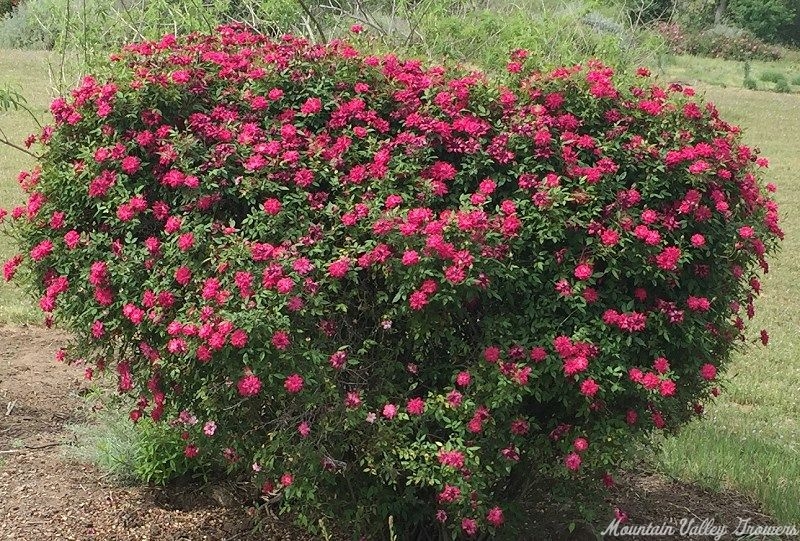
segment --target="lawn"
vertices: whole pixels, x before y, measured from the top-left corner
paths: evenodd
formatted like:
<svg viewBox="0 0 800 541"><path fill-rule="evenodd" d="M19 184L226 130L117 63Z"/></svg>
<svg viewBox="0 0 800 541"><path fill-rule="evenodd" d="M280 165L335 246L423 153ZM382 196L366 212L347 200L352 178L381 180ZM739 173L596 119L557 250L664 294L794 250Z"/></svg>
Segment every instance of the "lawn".
<svg viewBox="0 0 800 541"><path fill-rule="evenodd" d="M744 88L745 62L718 59L714 59L685 55L666 55L660 58L659 64L654 71L658 72L672 80L676 80L691 84L699 84L727 88ZM788 90L793 93L800 93L800 52L790 52L782 59L778 61L753 61L749 63L750 71L749 77L754 80L758 90L771 91L776 86L774 81L776 77L783 77L789 85ZM721 103L725 109L727 100L723 97Z"/></svg>
<svg viewBox="0 0 800 541"><path fill-rule="evenodd" d="M772 160L768 179L777 184L786 238L781 255L772 259L772 270L764 280L764 293L758 304L758 314L751 330L754 340L761 328L767 328L772 336L769 347L754 346L746 353L737 356L728 373L727 391L715 404L708 406L706 418L688 426L678 437L665 441L656 466L668 475L716 488L729 487L753 496L763 504L765 510L783 522L800 522L800 402L796 397L800 387L800 300L795 280L800 274L800 220L798 214L800 202L800 155L797 151L797 135L800 131L800 94L781 94L741 89L741 64L681 57L665 64L664 80L703 81L720 86L701 85L708 98L717 103L724 117L746 127L746 140L762 149ZM0 86L10 85L21 91L36 114L43 114L49 99L48 64L44 54L3 50L0 54ZM0 149L0 206L10 207L23 200L15 179L19 169L32 166L32 159L3 145ZM41 320L32 303L15 287L0 282L0 322L33 322ZM24 112L0 113L0 127L17 143L36 127ZM752 76L757 79L764 70L780 70L791 80L800 73L800 62L790 59L774 65L753 63ZM14 253L7 239L0 236L0 260Z"/></svg>
<svg viewBox="0 0 800 541"><path fill-rule="evenodd" d="M50 86L48 57L39 52L25 51L1 51L0 56L0 88L9 88L18 92L24 96L30 109L43 120L50 100ZM10 208L23 201L23 194L16 181L17 174L21 169L33 167L34 161L30 156L4 145L0 145L0 207ZM23 294L16 286L0 281L0 322L27 323L42 320L33 301ZM37 130L36 124L27 112L23 111L0 112L0 127L9 139L19 146L27 135ZM4 261L14 253L7 236L0 235L0 260Z"/></svg>

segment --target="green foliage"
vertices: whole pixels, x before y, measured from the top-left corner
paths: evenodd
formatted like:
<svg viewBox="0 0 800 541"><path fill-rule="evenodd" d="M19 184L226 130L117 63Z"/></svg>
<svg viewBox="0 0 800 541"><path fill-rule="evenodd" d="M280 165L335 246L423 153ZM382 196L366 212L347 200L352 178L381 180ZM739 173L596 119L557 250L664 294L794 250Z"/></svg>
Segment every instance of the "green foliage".
<svg viewBox="0 0 800 541"><path fill-rule="evenodd" d="M18 0L0 0L0 17L3 17L10 13L14 9L18 2Z"/></svg>
<svg viewBox="0 0 800 541"><path fill-rule="evenodd" d="M38 137L43 155L38 167L19 176L29 201L11 211L11 227L21 253L3 266L7 280L18 271L49 316L73 331L77 345L64 355L117 374L119 392L129 396L144 440L136 453L140 476L159 482L189 469L246 475L311 525L330 515L370 539L380 537L390 515L404 532L445 526L454 534L503 529L513 538L519 500L541 480L576 506L603 500L582 488L613 469L654 430L675 429L693 417L700 402L717 393L717 375L740 342L767 260L782 236L770 187L760 181L758 152L740 144L740 133L680 85L657 88L646 70L620 84L612 69L598 61L540 72L540 61L526 51L514 51L505 75L493 76L359 52L346 44L314 45L295 37L273 41L234 26L213 33L129 45L107 66L50 107L56 122Z"/></svg>
<svg viewBox="0 0 800 541"><path fill-rule="evenodd" d="M775 85L774 90L779 93L791 93L791 87L787 79L784 77L775 81Z"/></svg>
<svg viewBox="0 0 800 541"><path fill-rule="evenodd" d="M169 31L181 35L196 31L211 31L221 23L238 18L264 32L276 35L295 29L294 23L301 23L298 17L299 5L293 0L190 0L183 2L172 2L168 0L127 0L121 1L91 0L28 0L19 5L8 17L0 20L0 47L9 48L48 49L78 53L78 68L84 71L105 60L109 51L136 39L156 38Z"/></svg>
<svg viewBox="0 0 800 541"><path fill-rule="evenodd" d="M204 471L198 469L198 463L189 461L184 455L185 442L181 438L181 433L170 429L167 425L154 423L149 419L144 419L134 425L127 412L131 406L129 397L111 395L105 389L104 385L95 388L85 396L83 408L86 419L81 423L68 426L68 430L75 435L75 442L67 450L67 454L75 459L95 465L113 481L120 484L140 484L145 483L164 484L169 481L187 475L205 475Z"/></svg>
<svg viewBox="0 0 800 541"><path fill-rule="evenodd" d="M749 90L756 90L758 89L758 85L755 79L754 79L750 77L745 77L743 81L743 87Z"/></svg>
<svg viewBox="0 0 800 541"><path fill-rule="evenodd" d="M424 45L435 56L440 56L487 67L502 68L510 51L518 48L535 51L535 60L542 66L552 66L559 62L573 62L593 56L607 58L615 64L625 63L625 55L634 52L627 49L625 31L618 25L593 13L586 13L583 20L577 13L563 12L535 13L537 24L531 25L532 16L523 12L504 14L489 10L484 10L451 15L441 14L426 17L421 26L425 36Z"/></svg>
<svg viewBox="0 0 800 541"><path fill-rule="evenodd" d="M780 37L780 30L792 23L797 13L796 7L788 0L729 0L729 11L734 22L741 27L750 31L757 37L768 42L777 42Z"/></svg>
<svg viewBox="0 0 800 541"><path fill-rule="evenodd" d="M435 57L444 57L478 65L489 70L495 70L504 65L510 51L519 48L534 52L532 61L543 67L580 61L592 57L601 57L614 66L634 66L653 56L662 45L662 41L654 39L655 34L628 26L594 9L592 4L554 1L544 8L533 3L521 3L522 7L506 4L506 9L442 10L431 9L420 21L419 30L422 36L419 46Z"/></svg>
<svg viewBox="0 0 800 541"><path fill-rule="evenodd" d="M761 40L771 43L796 44L800 43L800 13L795 0L728 0L725 5L727 9L723 12L721 20L715 20L716 10L721 0L678 0L675 21L681 24L690 34L699 34L717 23L731 24L747 30Z"/></svg>
<svg viewBox="0 0 800 541"><path fill-rule="evenodd" d="M774 83L774 91L781 93L787 93L791 92L791 87L788 79L785 74L777 70L765 70L760 74L759 79L764 82ZM745 85L746 89L747 85Z"/></svg>
<svg viewBox="0 0 800 541"><path fill-rule="evenodd" d="M800 10L796 9L795 19L782 27L779 35L782 42L788 45L796 47L800 47Z"/></svg>
<svg viewBox="0 0 800 541"><path fill-rule="evenodd" d="M672 21L678 24L688 32L694 34L706 29L710 26L714 25L716 1L708 0L678 0L676 17Z"/></svg>
<svg viewBox="0 0 800 541"><path fill-rule="evenodd" d="M800 86L800 74L796 75L791 79L791 84L796 86Z"/></svg>
<svg viewBox="0 0 800 541"><path fill-rule="evenodd" d="M768 82L777 83L782 80L786 81L786 76L782 72L775 70L765 70L760 74L759 78L761 81Z"/></svg>
<svg viewBox="0 0 800 541"><path fill-rule="evenodd" d="M141 482L142 478L137 475L137 450L142 440L142 434L130 421L125 411L121 409L122 401L99 390L95 390L84 397L84 411L86 419L84 423L67 426L67 429L75 435L75 442L67 450L68 455L80 461L87 462L95 465L115 482L122 484L132 484Z"/></svg>
<svg viewBox="0 0 800 541"><path fill-rule="evenodd" d="M26 107L27 101L23 95L16 89L9 86L0 87L0 111L18 110Z"/></svg>
<svg viewBox="0 0 800 541"><path fill-rule="evenodd" d="M149 419L142 419L136 428L135 445L132 456L125 457L131 461L135 478L144 483L164 484L179 477L189 475L205 477L209 469L204 466L202 461L190 460L185 454L186 442L181 436L181 432L175 430L165 423L156 423Z"/></svg>
<svg viewBox="0 0 800 541"><path fill-rule="evenodd" d="M59 7L64 3L59 0L31 0L19 4L10 14L0 20L0 48L15 48L48 49L53 47L61 21L59 15Z"/></svg>

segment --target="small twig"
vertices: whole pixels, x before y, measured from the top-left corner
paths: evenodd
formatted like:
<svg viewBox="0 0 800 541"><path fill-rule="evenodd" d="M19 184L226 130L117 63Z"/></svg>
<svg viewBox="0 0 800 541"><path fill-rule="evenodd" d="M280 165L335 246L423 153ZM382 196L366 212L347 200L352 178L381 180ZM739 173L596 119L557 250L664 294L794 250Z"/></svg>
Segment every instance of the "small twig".
<svg viewBox="0 0 800 541"><path fill-rule="evenodd" d="M358 13L349 12L338 6L335 6L331 4L324 4L319 6L320 8L334 11L335 15L349 18L358 23L362 24L375 30L378 34L382 36L386 35L385 30L381 27L365 13L363 13L363 16Z"/></svg>
<svg viewBox="0 0 800 541"><path fill-rule="evenodd" d="M307 6L304 0L296 0L304 12L309 18L316 28L317 32L318 32L322 42L326 44L327 40L324 31L320 23Z"/></svg>
<svg viewBox="0 0 800 541"><path fill-rule="evenodd" d="M9 95L10 101L10 108L19 111L23 111L30 117L40 130L44 128L37 116L30 107L29 108L24 97L13 91L14 96ZM9 93L9 91L5 89L0 89L0 92L4 92Z"/></svg>
<svg viewBox="0 0 800 541"><path fill-rule="evenodd" d="M0 143L4 144L10 147L29 155L38 160L42 157L25 148L18 145L10 141L7 137L4 131L0 128Z"/></svg>
<svg viewBox="0 0 800 541"><path fill-rule="evenodd" d="M9 416L12 412L17 403L15 399L12 401L8 402L6 409L6 416Z"/></svg>
<svg viewBox="0 0 800 541"><path fill-rule="evenodd" d="M53 443L36 446L27 446L29 445L24 446L24 449L31 450L38 450L55 447L65 445L68 443L66 442L56 442L58 443Z"/></svg>
<svg viewBox="0 0 800 541"><path fill-rule="evenodd" d="M25 446L21 448L17 449L0 450L0 454L22 453L33 450L39 450L63 445L67 444L64 442L58 442L60 443L55 443L38 446Z"/></svg>
<svg viewBox="0 0 800 541"><path fill-rule="evenodd" d="M112 476L112 475L116 475L114 471L109 471L105 473L94 478L97 480L103 480Z"/></svg>
<svg viewBox="0 0 800 541"><path fill-rule="evenodd" d="M205 15L204 11L204 7L201 3L199 6L200 10L200 16L203 20L210 34L214 32L214 28L212 24L210 19ZM196 6L198 6L198 2L196 0L192 0L192 3ZM176 33L177 36L177 32Z"/></svg>
<svg viewBox="0 0 800 541"><path fill-rule="evenodd" d="M133 17L130 9L125 2L120 2L121 6L124 13L118 12L116 13L119 15L118 19L122 21L128 28L134 32L136 40L145 40L144 36L133 23ZM129 20L124 19L126 15Z"/></svg>
<svg viewBox="0 0 800 541"><path fill-rule="evenodd" d="M424 37L416 30L421 24L423 18L427 13L428 7L416 11L420 15L412 21L410 25L409 33L403 47L408 47L411 45L414 35L417 35L424 39ZM418 12L421 11L421 13Z"/></svg>
<svg viewBox="0 0 800 541"><path fill-rule="evenodd" d="M305 33L306 31L309 38L309 39L313 39L314 34L314 30L311 27L311 21L309 17L305 16L302 19L305 26Z"/></svg>

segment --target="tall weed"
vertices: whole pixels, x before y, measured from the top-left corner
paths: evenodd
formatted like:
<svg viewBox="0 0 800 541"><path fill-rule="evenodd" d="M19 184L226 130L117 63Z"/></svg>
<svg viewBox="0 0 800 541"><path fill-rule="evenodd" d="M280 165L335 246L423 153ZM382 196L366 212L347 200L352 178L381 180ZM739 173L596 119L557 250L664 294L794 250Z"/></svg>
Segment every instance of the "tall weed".
<svg viewBox="0 0 800 541"><path fill-rule="evenodd" d="M663 38L632 23L623 6L617 10L590 0L569 1L563 0L416 0L377 0L370 2L351 0L309 2L296 0L188 0L180 3L163 0L28 0L0 22L0 48L53 49L62 53L53 71L55 87L62 91L75 83L75 76L89 71L104 59L108 51L134 40L153 39L166 33L181 35L196 31L209 31L221 24L239 22L259 32L274 36L291 32L320 42L347 35L354 24L361 26L373 39L376 50L390 50L431 58L445 58L491 70L503 70L510 50L526 48L542 67L578 62L597 56L612 65L621 67L644 63L662 48Z"/></svg>

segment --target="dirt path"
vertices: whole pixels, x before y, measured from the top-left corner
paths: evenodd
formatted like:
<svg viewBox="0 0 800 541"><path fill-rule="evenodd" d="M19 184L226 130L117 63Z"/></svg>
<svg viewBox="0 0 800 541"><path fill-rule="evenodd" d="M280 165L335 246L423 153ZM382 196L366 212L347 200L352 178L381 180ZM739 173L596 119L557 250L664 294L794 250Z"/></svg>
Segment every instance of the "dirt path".
<svg viewBox="0 0 800 541"><path fill-rule="evenodd" d="M222 506L199 487L160 489L144 487L119 487L104 481L102 472L91 466L78 464L65 458L63 447L70 436L64 425L78 421L79 392L83 385L81 369L54 363L54 352L67 340L64 334L40 328L0 327L0 540L35 541L54 539L128 541L201 541L304 540L308 537L286 526L285 519L263 519L261 533L251 533L253 522L244 509ZM626 475L613 496L628 513L632 524L661 523L672 518L714 519L716 524L728 524L732 530L738 522L737 517L750 517L758 524L774 524L752 501L734 493L711 493L695 487L671 482L658 475Z"/></svg>

